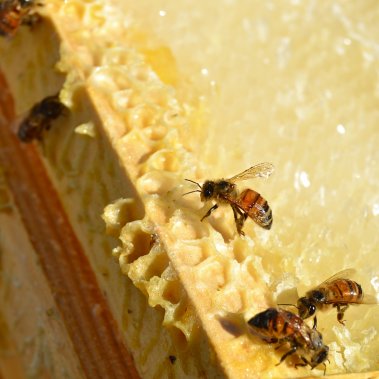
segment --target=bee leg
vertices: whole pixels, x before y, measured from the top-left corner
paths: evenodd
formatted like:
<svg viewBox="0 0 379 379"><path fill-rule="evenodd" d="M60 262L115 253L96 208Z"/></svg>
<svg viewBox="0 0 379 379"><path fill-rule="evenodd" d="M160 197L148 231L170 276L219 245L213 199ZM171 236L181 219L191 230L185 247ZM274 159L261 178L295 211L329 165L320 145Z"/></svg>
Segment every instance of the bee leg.
<svg viewBox="0 0 379 379"><path fill-rule="evenodd" d="M299 367L304 367L308 365L310 365L310 364L307 359L302 356L301 357L301 358L303 362L304 363L296 363L295 366L296 370Z"/></svg>
<svg viewBox="0 0 379 379"><path fill-rule="evenodd" d="M218 205L216 204L210 208L207 212L201 219L202 222L205 218L206 218L210 216L212 212L218 208Z"/></svg>
<svg viewBox="0 0 379 379"><path fill-rule="evenodd" d="M344 314L348 307L348 305L341 307L340 304L338 304L336 305L337 309L337 320L343 325L345 325L345 321L343 320Z"/></svg>
<svg viewBox="0 0 379 379"><path fill-rule="evenodd" d="M317 318L318 317L314 316L313 323L313 328L314 330L317 329Z"/></svg>
<svg viewBox="0 0 379 379"><path fill-rule="evenodd" d="M325 376L326 372L326 367L327 367L325 363L323 363L324 367L324 371L323 375Z"/></svg>
<svg viewBox="0 0 379 379"><path fill-rule="evenodd" d="M244 236L245 234L242 230L242 228L246 219L248 215L240 210L239 208L233 205L231 205L233 212L236 225L238 234Z"/></svg>
<svg viewBox="0 0 379 379"><path fill-rule="evenodd" d="M283 342L285 343L280 343L276 348L275 346L275 350L278 350L286 344L288 342Z"/></svg>
<svg viewBox="0 0 379 379"><path fill-rule="evenodd" d="M286 353L282 356L279 362L279 363L276 364L276 366L280 365L287 357L295 353L297 349L297 346L292 346L292 348Z"/></svg>

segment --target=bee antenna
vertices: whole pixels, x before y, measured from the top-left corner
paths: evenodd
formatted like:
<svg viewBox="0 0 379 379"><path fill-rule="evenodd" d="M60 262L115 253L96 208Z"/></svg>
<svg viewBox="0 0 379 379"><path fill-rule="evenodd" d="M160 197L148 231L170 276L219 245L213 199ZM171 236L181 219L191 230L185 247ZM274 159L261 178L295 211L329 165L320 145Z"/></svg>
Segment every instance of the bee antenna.
<svg viewBox="0 0 379 379"><path fill-rule="evenodd" d="M197 185L200 189L202 189L201 185L198 183L194 181L189 179L185 179L185 180Z"/></svg>
<svg viewBox="0 0 379 379"><path fill-rule="evenodd" d="M284 303L280 303L276 305L281 306L292 306L298 309L298 307L294 304Z"/></svg>
<svg viewBox="0 0 379 379"><path fill-rule="evenodd" d="M194 190L183 194L182 196L183 196L193 193L198 192L202 192L199 190Z"/></svg>

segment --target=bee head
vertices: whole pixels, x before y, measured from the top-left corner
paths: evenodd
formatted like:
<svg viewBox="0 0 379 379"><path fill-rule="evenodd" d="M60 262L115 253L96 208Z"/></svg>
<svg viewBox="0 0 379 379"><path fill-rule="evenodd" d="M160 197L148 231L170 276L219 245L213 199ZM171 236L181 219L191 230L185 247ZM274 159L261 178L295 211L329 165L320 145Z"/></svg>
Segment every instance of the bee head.
<svg viewBox="0 0 379 379"><path fill-rule="evenodd" d="M20 0L19 3L21 6L22 7L27 7L33 5L34 1L35 0Z"/></svg>
<svg viewBox="0 0 379 379"><path fill-rule="evenodd" d="M206 201L212 199L213 196L215 191L215 182L211 181L205 181L202 187L201 194L201 201Z"/></svg>
<svg viewBox="0 0 379 379"><path fill-rule="evenodd" d="M315 314L316 310L316 306L312 300L306 297L302 297L298 299L297 303L297 307L299 312L299 316L303 319L305 319Z"/></svg>
<svg viewBox="0 0 379 379"><path fill-rule="evenodd" d="M310 364L310 365L312 368L312 369L322 363L326 360L328 356L329 348L327 345L323 345L312 357Z"/></svg>

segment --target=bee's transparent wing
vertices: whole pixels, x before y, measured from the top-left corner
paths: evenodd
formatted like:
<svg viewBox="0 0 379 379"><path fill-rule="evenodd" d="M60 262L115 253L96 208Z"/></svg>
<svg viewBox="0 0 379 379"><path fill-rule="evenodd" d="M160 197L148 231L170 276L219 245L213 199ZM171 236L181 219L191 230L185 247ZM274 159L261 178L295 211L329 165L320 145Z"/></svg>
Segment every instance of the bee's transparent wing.
<svg viewBox="0 0 379 379"><path fill-rule="evenodd" d="M286 310L281 309L281 315L286 322L290 325L292 329L298 333L300 333L306 341L309 341L309 332L308 334L309 329L308 325L296 314Z"/></svg>
<svg viewBox="0 0 379 379"><path fill-rule="evenodd" d="M336 280L341 279L347 279L355 281L355 277L357 273L357 270L353 268L349 268L338 272L332 276L327 279L319 285L316 288L327 285ZM363 288L363 299L362 299L356 302L359 304L378 304L378 300L376 296L373 294L367 294L365 290ZM349 302L354 303L354 300Z"/></svg>
<svg viewBox="0 0 379 379"><path fill-rule="evenodd" d="M366 305L375 304L379 304L378 298L375 295L371 294L366 294L364 293L362 302L361 300L360 303L361 304L368 304Z"/></svg>
<svg viewBox="0 0 379 379"><path fill-rule="evenodd" d="M251 167L244 171L236 175L229 179L227 180L233 182L234 182L251 179L259 177L267 178L273 173L274 169L274 168L273 164L266 162L262 163L260 163Z"/></svg>
<svg viewBox="0 0 379 379"><path fill-rule="evenodd" d="M364 290L363 292L363 298L358 299L350 299L348 303L351 304L359 304L374 305L379 303L377 297L374 295L370 294L366 294Z"/></svg>
<svg viewBox="0 0 379 379"><path fill-rule="evenodd" d="M356 274L356 269L352 268L347 268L349 269L345 269L338 272L332 276L328 278L318 285L316 288L322 286L326 285L336 280L341 279L348 279L353 280L353 278Z"/></svg>

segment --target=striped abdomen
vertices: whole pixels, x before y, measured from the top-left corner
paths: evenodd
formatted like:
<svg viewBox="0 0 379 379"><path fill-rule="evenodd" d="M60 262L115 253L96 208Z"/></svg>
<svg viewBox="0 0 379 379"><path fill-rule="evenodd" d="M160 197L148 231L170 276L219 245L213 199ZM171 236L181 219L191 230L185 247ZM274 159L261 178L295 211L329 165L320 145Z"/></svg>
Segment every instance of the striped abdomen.
<svg viewBox="0 0 379 379"><path fill-rule="evenodd" d="M42 117L29 117L24 120L20 125L17 134L18 138L23 142L30 142L35 139L40 140L43 132L46 128L46 120Z"/></svg>
<svg viewBox="0 0 379 379"><path fill-rule="evenodd" d="M267 202L260 194L255 191L250 189L247 189L242 192L238 198L237 203L243 211L259 225L266 229L270 229L273 221L272 212Z"/></svg>
<svg viewBox="0 0 379 379"><path fill-rule="evenodd" d="M325 304L330 304L337 303L341 304L346 303L361 303L363 300L363 294L362 287L357 283L349 279L337 279L327 284L324 288L320 287L319 290L325 290Z"/></svg>
<svg viewBox="0 0 379 379"><path fill-rule="evenodd" d="M256 315L249 320L248 323L253 333L262 339L268 342L274 343L287 338L294 338L303 323L302 319L296 315L283 309L270 308Z"/></svg>

